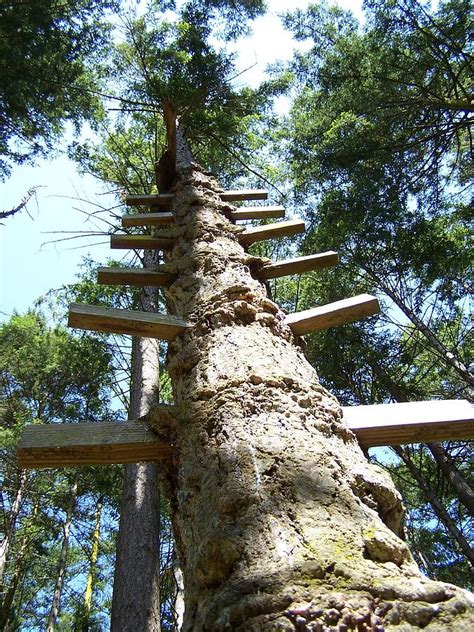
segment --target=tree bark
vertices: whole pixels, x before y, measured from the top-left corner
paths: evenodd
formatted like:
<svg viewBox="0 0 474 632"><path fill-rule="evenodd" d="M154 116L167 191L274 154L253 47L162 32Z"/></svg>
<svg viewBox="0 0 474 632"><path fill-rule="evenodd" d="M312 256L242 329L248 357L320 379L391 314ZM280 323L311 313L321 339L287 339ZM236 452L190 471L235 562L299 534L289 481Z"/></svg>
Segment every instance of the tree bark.
<svg viewBox="0 0 474 632"><path fill-rule="evenodd" d="M70 489L70 498L65 521L63 528L63 537L60 555L52 601L46 628L46 632L54 632L57 617L59 612L60 600L63 586L67 563L67 555L69 547L69 540L70 530L75 509L78 484L78 474L76 474L74 481Z"/></svg>
<svg viewBox="0 0 474 632"><path fill-rule="evenodd" d="M162 484L170 497L173 525L185 586L184 632L217 631L375 630L458 629L474 619L464 591L426 579L419 572L405 543L399 538L402 510L399 494L385 472L367 462L353 434L343 425L339 403L322 386L284 321L284 314L267 298L264 287L252 274L261 261L245 253L235 237L239 229L225 218L230 207L220 201L217 184L197 169L189 168L181 171L173 202L178 237L170 258L180 275L165 293L169 310L195 325L170 343L168 367L173 383L178 422L167 429L176 447L176 461L162 471Z"/></svg>
<svg viewBox="0 0 474 632"><path fill-rule="evenodd" d="M468 510L473 517L474 515L474 491L462 476L454 465L449 463L442 445L435 443L428 443L427 446L434 458L438 466L451 484L455 491L460 501Z"/></svg>
<svg viewBox="0 0 474 632"><path fill-rule="evenodd" d="M154 463L138 463L124 466L124 475L112 605L111 632L160 632L159 560L160 497L158 483L158 465ZM159 349L157 340L148 338L132 338L132 378L130 400L129 419L136 419L146 414L157 396L159 380ZM144 288L141 299L143 311L157 311L156 288ZM145 257L145 267L152 267L156 260L156 253L146 252Z"/></svg>

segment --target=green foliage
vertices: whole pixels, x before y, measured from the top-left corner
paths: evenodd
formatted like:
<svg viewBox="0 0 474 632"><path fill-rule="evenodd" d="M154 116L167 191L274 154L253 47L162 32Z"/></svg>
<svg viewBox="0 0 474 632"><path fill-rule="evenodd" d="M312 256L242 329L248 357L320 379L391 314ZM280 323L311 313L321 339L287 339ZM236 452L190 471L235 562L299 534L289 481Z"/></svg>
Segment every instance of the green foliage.
<svg viewBox="0 0 474 632"><path fill-rule="evenodd" d="M48 614L63 535L63 526L76 470L39 470L27 473L18 469L14 451L24 425L31 423L75 423L87 421L105 421L118 418L111 408L112 372L108 348L100 339L84 335L78 338L60 326L50 327L39 312L30 311L25 316L15 315L0 327L0 398L2 402L2 489L3 529L8 541L6 570L2 582L2 599L0 603L0 627L10 629L29 629ZM81 468L78 484L76 511L71 535L85 547L72 547L69 558L72 568L87 567L87 558L83 556L93 527L95 498L106 494L108 522L103 541L110 537L110 519L117 503L120 468ZM104 579L110 575L110 563L102 568ZM96 605L101 609L104 601L96 592ZM74 578L67 574L66 593L73 588L67 583Z"/></svg>
<svg viewBox="0 0 474 632"><path fill-rule="evenodd" d="M20 164L37 156L46 154L63 132L65 122L71 122L78 131L82 121L94 119L99 116L100 104L98 97L91 91L97 89L101 67L108 44L109 29L101 18L106 10L118 4L112 0L58 0L54 2L6 0L0 4L0 74L2 78L0 105L0 180L10 173L12 163Z"/></svg>

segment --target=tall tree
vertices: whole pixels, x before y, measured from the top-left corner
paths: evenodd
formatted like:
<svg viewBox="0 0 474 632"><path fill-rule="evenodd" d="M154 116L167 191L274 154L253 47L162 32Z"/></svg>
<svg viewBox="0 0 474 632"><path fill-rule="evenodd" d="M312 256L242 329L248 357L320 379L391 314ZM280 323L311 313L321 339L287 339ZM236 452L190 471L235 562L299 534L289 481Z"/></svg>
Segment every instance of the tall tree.
<svg viewBox="0 0 474 632"><path fill-rule="evenodd" d="M0 4L0 72L2 79L0 106L0 179L4 179L10 172L12 164L19 164L50 151L54 143L62 133L66 122L70 122L78 129L82 121L95 119L100 109L100 102L94 91L98 89L99 68L107 49L110 29L104 19L104 10L118 6L113 0L62 0L58 2L18 0L6 0Z"/></svg>

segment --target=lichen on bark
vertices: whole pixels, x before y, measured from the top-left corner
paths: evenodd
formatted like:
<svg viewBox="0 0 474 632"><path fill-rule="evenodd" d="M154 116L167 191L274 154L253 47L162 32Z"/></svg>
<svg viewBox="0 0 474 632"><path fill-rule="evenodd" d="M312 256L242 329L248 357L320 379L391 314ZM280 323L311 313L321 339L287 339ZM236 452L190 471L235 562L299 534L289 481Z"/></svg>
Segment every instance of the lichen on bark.
<svg viewBox="0 0 474 632"><path fill-rule="evenodd" d="M170 498L175 538L184 575L186 607L183 631L358 630L449 630L473 621L472 606L465 591L421 576L401 535L402 508L400 498L387 474L368 463L355 438L342 421L339 402L323 388L285 321L283 312L267 297L265 287L252 274L257 262L240 245L236 236L241 229L228 220L229 206L220 200L218 184L194 165L183 170L174 189L175 243L168 262L179 275L165 293L170 313L181 316L195 326L169 344L168 369L172 378L178 421L171 429L176 447L175 460L162 472L162 484Z"/></svg>

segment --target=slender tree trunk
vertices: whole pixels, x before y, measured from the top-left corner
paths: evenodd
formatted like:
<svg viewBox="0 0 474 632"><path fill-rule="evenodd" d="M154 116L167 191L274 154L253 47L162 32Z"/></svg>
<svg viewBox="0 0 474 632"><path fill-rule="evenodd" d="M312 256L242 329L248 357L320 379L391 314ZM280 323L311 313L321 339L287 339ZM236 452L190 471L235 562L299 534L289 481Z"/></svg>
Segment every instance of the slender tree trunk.
<svg viewBox="0 0 474 632"><path fill-rule="evenodd" d="M180 276L165 293L169 310L195 325L169 344L169 369L173 383L178 422L169 428L177 451L175 461L162 469L164 489L169 491L173 525L185 586L184 632L304 630L415 630L432 623L432 630L467 628L474 618L464 591L426 579L418 570L405 543L398 536L402 512L399 494L385 472L367 462L353 434L343 425L338 401L323 389L285 322L283 313L267 298L264 287L253 275L261 260L246 254L235 237L240 230L224 217L229 207L220 200L216 183L197 169L182 170L172 203L178 237L170 258Z"/></svg>
<svg viewBox="0 0 474 632"><path fill-rule="evenodd" d="M473 517L474 515L474 491L462 476L454 465L448 462L445 451L441 445L437 443L429 443L427 445L437 464L453 487L460 501L468 510Z"/></svg>
<svg viewBox="0 0 474 632"><path fill-rule="evenodd" d="M388 295L422 335L426 338L432 349L441 357L445 364L452 367L462 378L469 386L474 387L474 376L469 370L452 352L448 350L431 330L416 314L375 272L366 265L361 266L371 275L379 287Z"/></svg>
<svg viewBox="0 0 474 632"><path fill-rule="evenodd" d="M428 482L406 453L401 447L394 446L393 449L406 465L410 472L417 482L425 497L430 503L439 519L445 526L462 552L468 560L472 567L474 564L474 552L465 538L430 486Z"/></svg>
<svg viewBox="0 0 474 632"><path fill-rule="evenodd" d="M158 466L154 463L139 463L125 466L124 475L112 607L111 628L112 632L160 632L159 564L160 497L158 483ZM152 404L157 398L159 379L159 349L157 340L146 338L132 338L132 378L130 400L129 419L136 419L146 414ZM146 311L157 311L156 288L144 288L142 295L142 309ZM155 253L145 253L145 267L152 267L155 262Z"/></svg>
<svg viewBox="0 0 474 632"><path fill-rule="evenodd" d="M14 536L17 521L27 484L28 478L26 470L20 470L19 475L19 482L15 497L10 510L3 539L0 545L0 586L3 586L3 577L8 554L9 548Z"/></svg>
<svg viewBox="0 0 474 632"><path fill-rule="evenodd" d="M99 553L101 520L103 503L103 499L101 496L96 503L95 524L92 539L91 553L89 563L89 569L84 596L82 618L82 632L88 632L90 628L90 619L94 584L96 576L96 566Z"/></svg>
<svg viewBox="0 0 474 632"><path fill-rule="evenodd" d="M48 618L46 632L54 632L56 621L58 616L61 596L67 564L67 555L69 547L69 538L76 502L79 475L77 473L70 489L70 498L65 521L63 528L63 537L53 596L50 612Z"/></svg>
<svg viewBox="0 0 474 632"><path fill-rule="evenodd" d="M12 608L18 587L25 573L27 567L28 555L32 539L30 529L28 528L30 524L34 524L39 508L39 504L37 501L33 506L31 512L27 518L23 535L20 541L17 554L14 561L14 566L10 574L10 580L8 586L4 586L2 590L0 609L0 630L7 632L11 629L16 629L14 625L11 628L14 618Z"/></svg>

